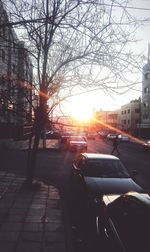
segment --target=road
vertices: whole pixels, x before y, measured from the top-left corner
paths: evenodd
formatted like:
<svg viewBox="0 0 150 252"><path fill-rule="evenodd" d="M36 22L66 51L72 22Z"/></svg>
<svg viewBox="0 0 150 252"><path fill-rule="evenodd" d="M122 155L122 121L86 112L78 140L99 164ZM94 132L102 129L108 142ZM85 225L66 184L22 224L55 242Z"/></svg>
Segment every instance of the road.
<svg viewBox="0 0 150 252"><path fill-rule="evenodd" d="M65 194L66 201L66 205L70 210L70 216L71 214L72 208L70 208L69 199L68 201L70 190L70 174L72 161L73 161L77 154L67 151L63 147L61 151L52 151L48 150L44 151L40 150L38 154L36 169L35 173L35 177L43 181L47 184L55 185L62 190ZM138 174L133 179L142 186L145 190L149 189L150 181L150 151L144 151L140 145L135 143L119 143L119 149L121 154L119 157L127 168L130 174L132 174L132 170L137 170ZM0 150L0 169L19 174L25 175L26 173L27 152L18 150ZM96 152L110 154L112 149L112 142L104 141L100 139L94 140L88 140L88 152ZM79 233L79 229L73 228L73 236L74 240L75 252L88 252L93 250L88 250L86 246L81 241ZM79 210L78 206L75 206L74 210ZM90 230L90 234L92 238L92 230ZM95 245L95 240L93 240L93 241ZM82 221L82 218L79 220Z"/></svg>
<svg viewBox="0 0 150 252"><path fill-rule="evenodd" d="M40 150L39 151L36 165L35 176L42 180L46 183L51 184L49 183L54 183L60 187L67 187L69 179L70 170L71 168L71 164L73 160L77 154L69 152L62 148L61 151L48 150L44 151ZM150 183L150 151L144 151L140 145L135 143L120 143L119 147L121 155L119 157L125 165L130 173L135 169L138 171L138 175L134 179L141 185L145 188L148 188ZM14 172L22 174L26 174L27 155L27 151L14 150L10 150L4 149L6 150L0 150L0 169ZM94 140L88 140L88 152L94 152L110 154L112 149L112 143L108 141L104 141L100 139Z"/></svg>

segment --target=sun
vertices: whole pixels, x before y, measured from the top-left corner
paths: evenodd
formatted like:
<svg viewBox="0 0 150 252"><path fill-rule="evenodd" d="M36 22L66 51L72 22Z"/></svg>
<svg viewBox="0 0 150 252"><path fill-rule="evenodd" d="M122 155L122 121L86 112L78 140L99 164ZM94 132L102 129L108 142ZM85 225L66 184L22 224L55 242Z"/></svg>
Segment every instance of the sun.
<svg viewBox="0 0 150 252"><path fill-rule="evenodd" d="M93 117L93 113L92 115L91 111L87 111L87 109L83 108L77 108L73 107L71 112L71 116L75 119L79 121L88 121L92 119Z"/></svg>
<svg viewBox="0 0 150 252"><path fill-rule="evenodd" d="M83 121L83 122L92 120L92 119L94 116L93 109L89 100L85 98L83 99L79 98L76 100L72 100L74 101L70 102L69 107L69 113L72 118L81 122Z"/></svg>

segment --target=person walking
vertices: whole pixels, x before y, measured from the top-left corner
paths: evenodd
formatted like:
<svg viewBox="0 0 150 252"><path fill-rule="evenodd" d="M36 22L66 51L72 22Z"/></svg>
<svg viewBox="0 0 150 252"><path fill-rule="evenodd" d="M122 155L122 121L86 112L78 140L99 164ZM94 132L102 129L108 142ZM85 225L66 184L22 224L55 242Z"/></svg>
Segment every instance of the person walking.
<svg viewBox="0 0 150 252"><path fill-rule="evenodd" d="M116 135L116 136L113 140L113 148L111 154L115 153L113 152L116 151L119 156L120 154L120 153L118 149L118 135Z"/></svg>

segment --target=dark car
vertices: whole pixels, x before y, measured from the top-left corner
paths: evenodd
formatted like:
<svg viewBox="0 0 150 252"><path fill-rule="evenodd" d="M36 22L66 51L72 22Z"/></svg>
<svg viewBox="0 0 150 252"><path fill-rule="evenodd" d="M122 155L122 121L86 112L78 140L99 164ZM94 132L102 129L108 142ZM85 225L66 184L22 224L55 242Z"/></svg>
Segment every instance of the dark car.
<svg viewBox="0 0 150 252"><path fill-rule="evenodd" d="M72 165L72 177L74 184L78 184L85 188L85 192L95 195L100 193L102 194L116 194L125 193L131 191L135 191L140 192L143 190L130 176L127 170L119 158L115 156L106 154L92 153L81 153L74 161Z"/></svg>
<svg viewBox="0 0 150 252"><path fill-rule="evenodd" d="M112 247L114 252L149 252L150 250L149 234L150 228L150 198L148 194L139 193L135 192L131 192L121 195L107 195L103 196L103 210L100 211L98 216L96 220L97 230L98 234L100 234L100 238L104 234L106 239L106 243L111 250Z"/></svg>
<svg viewBox="0 0 150 252"><path fill-rule="evenodd" d="M143 142L143 146L142 144L144 150L149 150L150 152L150 140L147 140L144 144Z"/></svg>

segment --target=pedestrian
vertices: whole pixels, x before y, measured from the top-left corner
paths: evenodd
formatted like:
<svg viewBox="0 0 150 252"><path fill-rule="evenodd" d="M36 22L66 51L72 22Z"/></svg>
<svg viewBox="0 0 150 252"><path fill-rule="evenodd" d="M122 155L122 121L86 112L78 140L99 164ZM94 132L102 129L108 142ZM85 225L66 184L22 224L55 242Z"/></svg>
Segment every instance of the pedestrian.
<svg viewBox="0 0 150 252"><path fill-rule="evenodd" d="M113 152L116 151L119 156L120 154L120 153L118 149L118 135L116 135L116 136L113 140L113 148L111 154L115 153Z"/></svg>

